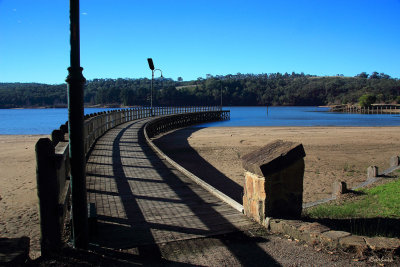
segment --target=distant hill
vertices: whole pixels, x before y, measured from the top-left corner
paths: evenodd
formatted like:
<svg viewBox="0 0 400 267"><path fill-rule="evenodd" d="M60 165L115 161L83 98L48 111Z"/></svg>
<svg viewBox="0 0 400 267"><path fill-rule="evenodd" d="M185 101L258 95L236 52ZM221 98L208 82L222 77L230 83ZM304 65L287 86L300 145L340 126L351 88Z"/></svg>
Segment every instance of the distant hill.
<svg viewBox="0 0 400 267"><path fill-rule="evenodd" d="M223 104L232 106L241 105L255 106L260 105L326 105L356 103L361 96L368 94L376 97L376 103L393 103L400 102L400 79L394 79L383 73L374 72L370 75L361 73L355 77L332 76L326 77L293 73L249 74L242 74L219 76L207 75L207 79L199 78L193 81L178 82L171 79L156 79L154 82L153 105L219 105L222 89L223 97ZM144 105L150 105L150 79L96 79L87 81L85 88L85 103L93 105L119 105L123 106ZM31 107L47 106L54 107L67 105L67 84L52 85L33 83L0 83L0 108Z"/></svg>

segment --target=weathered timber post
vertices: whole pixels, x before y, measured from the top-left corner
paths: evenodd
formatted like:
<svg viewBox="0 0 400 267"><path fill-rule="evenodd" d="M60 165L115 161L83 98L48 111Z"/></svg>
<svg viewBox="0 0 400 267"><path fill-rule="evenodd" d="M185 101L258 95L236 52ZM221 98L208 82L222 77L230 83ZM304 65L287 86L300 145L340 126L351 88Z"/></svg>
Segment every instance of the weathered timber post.
<svg viewBox="0 0 400 267"><path fill-rule="evenodd" d="M305 166L304 161L305 153L302 144L298 143L277 140L263 147L244 156L242 161L245 172L245 180L243 200L244 213L258 222L264 225L266 217L283 218L296 218L301 216L302 208L303 180Z"/></svg>
<svg viewBox="0 0 400 267"><path fill-rule="evenodd" d="M68 107L69 129L69 152L71 168L71 189L72 211L72 225L73 243L74 247L83 249L87 248L88 240L88 229L86 185L85 167L84 136L84 126L83 87L86 80L82 74L82 69L80 66L80 42L79 19L79 0L70 0L70 44L71 46L69 74L66 80L68 84Z"/></svg>
<svg viewBox="0 0 400 267"><path fill-rule="evenodd" d="M53 132L51 134L51 139L54 146L56 146L60 141L64 141L64 135L61 130L53 130Z"/></svg>
<svg viewBox="0 0 400 267"><path fill-rule="evenodd" d="M40 239L42 256L45 256L60 250L61 246L61 228L59 218L59 183L57 176L55 149L49 138L40 138L36 144L35 148L36 154L36 160L37 164L36 168L37 190L39 202L39 211L41 235Z"/></svg>
<svg viewBox="0 0 400 267"><path fill-rule="evenodd" d="M347 185L346 182L342 181L335 181L332 186L332 197L340 198L342 195L348 193Z"/></svg>
<svg viewBox="0 0 400 267"><path fill-rule="evenodd" d="M378 177L378 167L376 166L369 166L367 169L367 177L368 179Z"/></svg>
<svg viewBox="0 0 400 267"><path fill-rule="evenodd" d="M398 156L392 156L390 159L390 167L396 167L400 165L400 157Z"/></svg>

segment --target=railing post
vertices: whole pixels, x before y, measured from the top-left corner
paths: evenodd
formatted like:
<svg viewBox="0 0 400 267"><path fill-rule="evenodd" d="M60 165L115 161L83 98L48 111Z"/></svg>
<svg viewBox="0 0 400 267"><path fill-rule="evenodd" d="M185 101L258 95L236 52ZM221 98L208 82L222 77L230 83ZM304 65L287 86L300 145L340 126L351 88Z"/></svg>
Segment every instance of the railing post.
<svg viewBox="0 0 400 267"><path fill-rule="evenodd" d="M42 257L58 251L61 247L61 228L59 220L59 210L58 206L59 198L59 182L57 178L57 174L55 158L55 149L49 138L40 138L36 144L35 148L36 154L36 170L37 188L39 203L39 211L41 235L40 241Z"/></svg>

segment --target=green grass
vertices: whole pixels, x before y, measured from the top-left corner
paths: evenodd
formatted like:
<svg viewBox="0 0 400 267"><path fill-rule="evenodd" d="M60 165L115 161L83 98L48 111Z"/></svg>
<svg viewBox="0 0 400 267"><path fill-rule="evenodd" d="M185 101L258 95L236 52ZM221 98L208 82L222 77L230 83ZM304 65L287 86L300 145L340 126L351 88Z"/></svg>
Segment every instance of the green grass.
<svg viewBox="0 0 400 267"><path fill-rule="evenodd" d="M339 204L335 203L331 204L330 203L317 206L317 207L308 209L304 211L304 215L311 218L325 218L336 219L359 218L400 218L400 179L396 179L395 181L380 185L370 189L359 190L359 192L364 194L354 199L350 199L349 201L345 201ZM400 173L399 169L397 172Z"/></svg>

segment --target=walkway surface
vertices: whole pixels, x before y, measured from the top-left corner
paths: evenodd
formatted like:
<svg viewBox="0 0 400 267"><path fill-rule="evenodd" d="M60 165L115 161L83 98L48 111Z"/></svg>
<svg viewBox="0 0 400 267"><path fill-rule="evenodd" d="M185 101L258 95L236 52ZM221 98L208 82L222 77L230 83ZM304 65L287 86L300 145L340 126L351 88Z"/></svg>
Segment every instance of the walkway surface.
<svg viewBox="0 0 400 267"><path fill-rule="evenodd" d="M88 201L96 204L98 218L97 233L91 241L102 247L113 249L127 249L148 244L157 244L203 237L249 229L254 225L249 219L220 200L174 169L166 162L158 157L146 143L143 133L143 126L150 119L144 119L123 124L109 131L98 140L87 162L87 179Z"/></svg>

